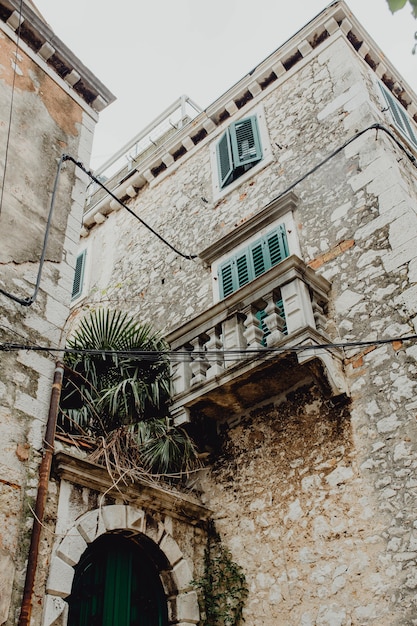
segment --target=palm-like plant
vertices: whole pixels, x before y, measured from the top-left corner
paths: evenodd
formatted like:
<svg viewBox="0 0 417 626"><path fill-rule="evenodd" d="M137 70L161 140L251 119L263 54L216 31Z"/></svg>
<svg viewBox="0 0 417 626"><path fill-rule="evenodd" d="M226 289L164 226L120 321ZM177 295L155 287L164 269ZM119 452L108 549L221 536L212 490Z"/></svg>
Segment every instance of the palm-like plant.
<svg viewBox="0 0 417 626"><path fill-rule="evenodd" d="M170 396L170 374L166 342L148 325L140 325L125 313L100 309L86 316L68 343L71 352L67 352L65 357L66 375L62 392L60 424L65 431L90 436L99 444L93 456L99 462L105 454L107 463L126 471L126 465L154 474L176 474L187 473L198 464L198 457L194 444L184 430L173 426L168 415L168 404Z"/></svg>

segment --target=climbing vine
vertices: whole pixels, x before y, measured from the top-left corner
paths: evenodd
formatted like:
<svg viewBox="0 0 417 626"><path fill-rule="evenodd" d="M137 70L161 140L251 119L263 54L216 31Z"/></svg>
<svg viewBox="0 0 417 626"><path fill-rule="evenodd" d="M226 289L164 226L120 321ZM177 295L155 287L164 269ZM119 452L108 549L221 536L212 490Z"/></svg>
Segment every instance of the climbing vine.
<svg viewBox="0 0 417 626"><path fill-rule="evenodd" d="M242 614L245 601L248 595L248 589L245 576L241 567L233 561L230 551L222 543L213 521L210 521L208 528L207 543L204 560L204 573L201 578L193 582L194 586L200 591L200 598L203 617L200 626L239 626L244 618Z"/></svg>

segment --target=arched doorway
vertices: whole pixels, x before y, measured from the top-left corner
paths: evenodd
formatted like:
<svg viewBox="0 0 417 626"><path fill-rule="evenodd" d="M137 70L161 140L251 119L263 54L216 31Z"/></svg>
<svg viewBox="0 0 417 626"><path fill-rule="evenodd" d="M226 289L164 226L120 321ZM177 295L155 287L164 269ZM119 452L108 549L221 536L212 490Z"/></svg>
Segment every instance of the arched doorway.
<svg viewBox="0 0 417 626"><path fill-rule="evenodd" d="M69 607L68 626L168 626L167 602L156 564L140 541L133 540L118 534L105 534L93 542L84 553L75 568L75 573L71 593L68 599Z"/></svg>

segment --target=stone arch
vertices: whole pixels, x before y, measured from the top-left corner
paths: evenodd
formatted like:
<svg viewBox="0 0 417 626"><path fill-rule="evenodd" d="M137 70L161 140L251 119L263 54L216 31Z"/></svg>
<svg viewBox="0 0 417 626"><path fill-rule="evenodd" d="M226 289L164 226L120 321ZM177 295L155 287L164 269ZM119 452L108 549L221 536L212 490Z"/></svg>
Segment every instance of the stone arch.
<svg viewBox="0 0 417 626"><path fill-rule="evenodd" d="M142 510L129 505L109 505L88 512L78 518L56 547L52 556L46 592L43 626L63 625L67 623L68 605L65 600L71 592L74 575L74 567L79 561L87 546L103 534L122 532L126 537L140 535L160 550L168 567L159 573L167 597L169 618L170 623L195 624L199 623L199 612L197 595L191 586L192 575L191 570L178 544L162 523L154 519Z"/></svg>

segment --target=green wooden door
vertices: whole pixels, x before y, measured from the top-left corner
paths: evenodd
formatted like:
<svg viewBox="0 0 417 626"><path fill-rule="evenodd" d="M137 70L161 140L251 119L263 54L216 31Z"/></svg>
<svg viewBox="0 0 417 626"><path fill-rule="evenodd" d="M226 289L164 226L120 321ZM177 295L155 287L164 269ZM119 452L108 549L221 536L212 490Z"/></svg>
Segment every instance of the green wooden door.
<svg viewBox="0 0 417 626"><path fill-rule="evenodd" d="M118 535L105 535L93 543L86 551L76 567L72 591L69 601L69 613L68 626L168 626L166 599L157 569L145 551L134 542Z"/></svg>

